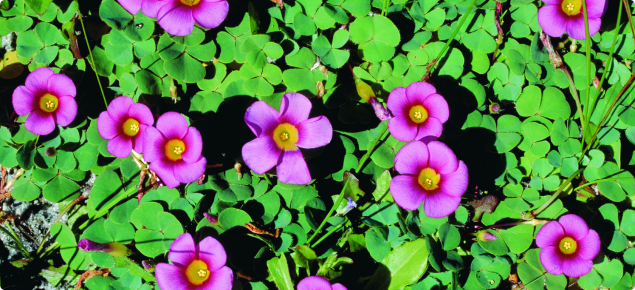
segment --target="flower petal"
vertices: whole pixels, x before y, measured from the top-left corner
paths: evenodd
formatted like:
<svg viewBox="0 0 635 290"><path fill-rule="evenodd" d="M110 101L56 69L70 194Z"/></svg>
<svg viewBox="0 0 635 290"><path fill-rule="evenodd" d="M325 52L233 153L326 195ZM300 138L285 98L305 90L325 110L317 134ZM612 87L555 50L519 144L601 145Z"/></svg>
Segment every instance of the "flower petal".
<svg viewBox="0 0 635 290"><path fill-rule="evenodd" d="M434 117L429 117L424 123L420 124L419 123L417 135L414 140L421 140L428 136L437 137L441 136L443 130L443 126L441 122L442 121L440 121Z"/></svg>
<svg viewBox="0 0 635 290"><path fill-rule="evenodd" d="M167 4L168 1L162 0L145 0L142 5L141 8L143 14L149 17L156 18L159 10L163 5Z"/></svg>
<svg viewBox="0 0 635 290"><path fill-rule="evenodd" d="M295 125L299 123L308 119L312 106L311 102L308 98L301 94L297 93L286 93L283 97L281 102L279 118L281 123L289 123Z"/></svg>
<svg viewBox="0 0 635 290"><path fill-rule="evenodd" d="M192 7L180 4L180 1L175 1L173 2L169 2L163 5L159 10L157 14L157 19L161 27L170 34L177 36L187 36L192 32L195 21L192 15Z"/></svg>
<svg viewBox="0 0 635 290"><path fill-rule="evenodd" d="M199 290L228 290L232 289L233 283L233 272L228 266L224 266L219 269L214 271L213 272L209 280L204 284L203 284L195 289Z"/></svg>
<svg viewBox="0 0 635 290"><path fill-rule="evenodd" d="M181 156L184 161L188 163L194 163L198 161L201 157L202 150L203 144L202 138L200 133L197 129L193 127L189 127L187 135L182 139L185 144L185 150Z"/></svg>
<svg viewBox="0 0 635 290"><path fill-rule="evenodd" d="M586 1L587 9L588 16L589 20L594 18L598 18L602 16L605 12L607 5L608 1L604 0L596 0L592 1Z"/></svg>
<svg viewBox="0 0 635 290"><path fill-rule="evenodd" d="M133 15L138 13L144 0L118 0L119 4L127 11Z"/></svg>
<svg viewBox="0 0 635 290"><path fill-rule="evenodd" d="M427 97L431 95L436 93L436 89L433 85L426 82L416 82L409 85L406 89L406 94L412 105L419 105L423 104Z"/></svg>
<svg viewBox="0 0 635 290"><path fill-rule="evenodd" d="M169 188L174 188L180 185L180 183L174 175L174 166L175 164L171 161L167 160L167 158L161 158L163 159L158 159L151 162L149 168L157 174L165 184Z"/></svg>
<svg viewBox="0 0 635 290"><path fill-rule="evenodd" d="M467 189L469 181L468 169L466 165L463 161L458 161L458 167L456 171L448 174L442 174L440 187L442 192L448 195L456 197L460 197L464 194Z"/></svg>
<svg viewBox="0 0 635 290"><path fill-rule="evenodd" d="M37 96L30 90L25 86L18 86L14 91L12 97L12 103L15 111L18 115L23 116L28 114L39 106L39 97Z"/></svg>
<svg viewBox="0 0 635 290"><path fill-rule="evenodd" d="M50 76L54 75L54 71L48 67L44 67L35 70L28 75L25 82L26 87L33 92L36 96L40 96L47 92L48 80Z"/></svg>
<svg viewBox="0 0 635 290"><path fill-rule="evenodd" d="M569 20L567 23L566 31L570 37L578 40L582 40L586 39L585 25L583 16L578 18ZM589 35L592 36L596 34L599 30L601 25L601 18L589 18Z"/></svg>
<svg viewBox="0 0 635 290"><path fill-rule="evenodd" d="M278 112L270 106L264 101L257 101L250 106L246 111L244 119L247 125L257 137L261 137L263 134L267 135L271 135L273 131L279 123Z"/></svg>
<svg viewBox="0 0 635 290"><path fill-rule="evenodd" d="M541 7L538 12L538 21L543 31L548 35L552 37L561 37L567 27L568 18L561 12L560 4L556 5L549 5Z"/></svg>
<svg viewBox="0 0 635 290"><path fill-rule="evenodd" d="M402 87L398 87L393 90L389 95L387 102L387 107L391 112L394 116L403 115L407 114L410 109L411 105L409 100L406 95L406 88Z"/></svg>
<svg viewBox="0 0 635 290"><path fill-rule="evenodd" d="M174 240L170 246L169 254L169 258L172 263L180 267L185 268L193 261L196 259L196 245L194 240L190 233L185 233L180 235Z"/></svg>
<svg viewBox="0 0 635 290"><path fill-rule="evenodd" d="M278 179L283 182L289 184L306 184L310 183L312 179L306 163L300 150L296 150L292 151L288 151L282 152L282 155L280 159L280 162L277 167L277 171Z"/></svg>
<svg viewBox="0 0 635 290"><path fill-rule="evenodd" d="M415 139L417 132L417 125L409 121L407 116L401 115L396 115L388 121L389 131L392 135L392 136L401 141L405 142L409 142Z"/></svg>
<svg viewBox="0 0 635 290"><path fill-rule="evenodd" d="M192 14L197 24L202 27L210 29L218 27L225 19L228 13L229 7L228 2L224 0L216 1L206 0L202 0L194 9Z"/></svg>
<svg viewBox="0 0 635 290"><path fill-rule="evenodd" d="M543 225L536 235L536 245L541 248L544 248L550 246L557 246L561 240L565 235L564 230L559 222L555 221L551 221L544 225Z"/></svg>
<svg viewBox="0 0 635 290"><path fill-rule="evenodd" d="M543 0L541 1L545 3L545 4L552 5L560 5L562 1L563 0Z"/></svg>
<svg viewBox="0 0 635 290"><path fill-rule="evenodd" d="M400 149L395 157L395 169L401 174L419 175L422 169L428 165L429 153L428 147L425 143L418 141L414 141L407 144Z"/></svg>
<svg viewBox="0 0 635 290"><path fill-rule="evenodd" d="M125 158L129 156L131 152L132 148L132 143L131 138L124 134L121 134L108 141L107 148L108 152L114 156L118 158Z"/></svg>
<svg viewBox="0 0 635 290"><path fill-rule="evenodd" d="M445 98L440 95L435 93L427 97L423 103L423 104L427 111L429 116L438 119L441 123L445 123L449 117L449 111L448 104Z"/></svg>
<svg viewBox="0 0 635 290"><path fill-rule="evenodd" d="M212 237L206 237L197 245L198 258L206 263L208 267L211 271L215 271L223 267L226 263L227 256L223 246L219 241Z"/></svg>
<svg viewBox="0 0 635 290"><path fill-rule="evenodd" d="M64 96L59 98L59 105L57 109L53 114L54 120L55 118L56 123L62 126L68 126L75 118L77 114L78 108L76 101L73 97L68 96Z"/></svg>
<svg viewBox="0 0 635 290"><path fill-rule="evenodd" d="M272 137L268 136L262 136L251 141L245 144L242 149L242 157L248 167L255 172L259 174L263 174L271 169L277 164L282 152L278 147Z"/></svg>
<svg viewBox="0 0 635 290"><path fill-rule="evenodd" d="M347 288L341 284L340 283L336 283L331 286L332 290L347 290Z"/></svg>
<svg viewBox="0 0 635 290"><path fill-rule="evenodd" d="M144 134L143 138L144 142L143 147L144 160L147 162L152 162L155 160L161 159L165 157L165 143L168 141L156 128L148 126L143 133Z"/></svg>
<svg viewBox="0 0 635 290"><path fill-rule="evenodd" d="M582 239L586 237L588 233L589 229L587 223L580 217L576 215L572 214L568 214L560 217L559 222L562 226L564 230L566 236L573 237L576 241Z"/></svg>
<svg viewBox="0 0 635 290"><path fill-rule="evenodd" d="M185 274L185 270L173 265L165 263L158 263L155 269L155 274L157 282L159 289L164 290L184 290L189 289L190 282L189 281Z"/></svg>
<svg viewBox="0 0 635 290"><path fill-rule="evenodd" d="M118 135L122 133L122 129L110 116L107 111L104 111L99 115L97 123L98 131L101 137L107 140L113 139Z"/></svg>
<svg viewBox="0 0 635 290"><path fill-rule="evenodd" d="M409 210L413 210L417 209L420 205L427 197L426 193L418 182L416 177L405 175L400 175L393 178L390 183L390 191L393 198L398 205L403 208Z"/></svg>
<svg viewBox="0 0 635 290"><path fill-rule="evenodd" d="M177 139L181 140L185 137L188 132L189 127L187 122L185 118L179 113L175 112L167 112L158 118L157 122L156 127L168 140Z"/></svg>
<svg viewBox="0 0 635 290"><path fill-rule="evenodd" d="M64 97L69 97L74 98L76 95L76 88L72 80L68 76L61 74L54 74L48 78L47 87L48 92L53 95L59 98Z"/></svg>
<svg viewBox="0 0 635 290"><path fill-rule="evenodd" d="M310 276L303 279L298 283L297 290L331 290L331 285L329 281L322 277L318 276Z"/></svg>
<svg viewBox="0 0 635 290"><path fill-rule="evenodd" d="M205 171L207 162L205 158L201 157L197 162L190 163L183 161L177 162L174 166L174 175L177 181L187 184L195 181L203 175Z"/></svg>
<svg viewBox="0 0 635 290"><path fill-rule="evenodd" d="M590 229L586 237L577 241L578 245L577 246L577 250L576 254L577 254L582 258L588 260L593 260L598 254L600 250L601 242L599 236L595 230Z"/></svg>
<svg viewBox="0 0 635 290"><path fill-rule="evenodd" d="M546 270L549 273L553 275L560 275L563 273L563 269L564 255L558 250L556 246L548 246L541 249L540 256L540 260L542 265Z"/></svg>
<svg viewBox="0 0 635 290"><path fill-rule="evenodd" d="M434 194L429 194L426 198L424 202L424 211L427 216L433 218L440 218L445 217L456 211L461 201L461 197L456 197L445 194L442 192L437 192Z"/></svg>
<svg viewBox="0 0 635 290"><path fill-rule="evenodd" d="M304 148L315 148L327 145L331 142L333 133L333 129L329 119L324 116L320 116L299 122L296 127L298 131L299 137L299 141L295 144L299 147Z"/></svg>
<svg viewBox="0 0 635 290"><path fill-rule="evenodd" d="M566 276L571 277L580 277L585 275L589 273L593 267L593 263L591 260L587 260L579 256L575 255L568 255L570 256L565 256L563 264L563 272Z"/></svg>
<svg viewBox="0 0 635 290"><path fill-rule="evenodd" d="M55 128L55 123L52 114L44 112L38 109L31 111L26 120L25 125L26 129L32 133L38 135L47 135L51 133Z"/></svg>
<svg viewBox="0 0 635 290"><path fill-rule="evenodd" d="M133 118L137 120L140 124L144 124L152 126L154 123L154 118L149 108L144 104L139 103L135 103L131 105L130 106L128 110L128 115Z"/></svg>
<svg viewBox="0 0 635 290"><path fill-rule="evenodd" d="M432 141L427 144L430 156L429 161L429 166L441 174L448 174L457 171L458 166L459 164L457 160L456 156L452 150L448 146L443 143L439 141Z"/></svg>
<svg viewBox="0 0 635 290"><path fill-rule="evenodd" d="M138 134L134 137L132 138L132 142L133 150L138 153L143 153L144 139L144 134L145 130L149 127L148 125L140 124L139 126L140 130Z"/></svg>
<svg viewBox="0 0 635 290"><path fill-rule="evenodd" d="M115 123L122 124L126 121L129 116L129 111L130 107L134 104L134 101L130 98L126 96L121 96L112 100L108 106L107 111L111 118L117 122Z"/></svg>

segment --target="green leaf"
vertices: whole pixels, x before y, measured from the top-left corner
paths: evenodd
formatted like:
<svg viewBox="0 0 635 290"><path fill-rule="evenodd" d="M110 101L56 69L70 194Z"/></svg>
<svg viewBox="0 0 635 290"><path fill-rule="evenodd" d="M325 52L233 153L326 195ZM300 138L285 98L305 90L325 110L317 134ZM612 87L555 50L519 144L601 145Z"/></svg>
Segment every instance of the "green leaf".
<svg viewBox="0 0 635 290"><path fill-rule="evenodd" d="M132 15L125 10L120 4L113 0L104 0L101 4L99 8L99 15L104 22L110 26L118 30L121 30L127 26L133 19Z"/></svg>
<svg viewBox="0 0 635 290"><path fill-rule="evenodd" d="M29 57L33 55L38 51L44 47L44 45L36 34L31 30L19 33L16 43L16 49L19 56L25 57Z"/></svg>
<svg viewBox="0 0 635 290"><path fill-rule="evenodd" d="M496 43L492 37L483 29L480 29L475 32L469 34L463 37L463 42L467 48L481 52L486 54L493 53L496 48Z"/></svg>
<svg viewBox="0 0 635 290"><path fill-rule="evenodd" d="M20 167L24 168L25 170L29 170L33 167L35 155L36 155L35 145L34 141L28 141L19 148L17 152L16 158Z"/></svg>
<svg viewBox="0 0 635 290"><path fill-rule="evenodd" d="M53 0L25 0L25 3L31 7L36 14L41 15L45 13L48 7Z"/></svg>
<svg viewBox="0 0 635 290"><path fill-rule="evenodd" d="M388 254L384 259L381 266L377 269L368 283L365 289L387 289L391 290L402 289L407 286L416 283L424 274L428 266L428 258L429 252L427 248L425 238L421 238L410 242L406 242Z"/></svg>
<svg viewBox="0 0 635 290"><path fill-rule="evenodd" d="M76 198L80 195L80 188L78 184L64 177L60 176L56 176L56 177L45 185L42 191L44 197L48 200L52 202L56 202L72 200Z"/></svg>
<svg viewBox="0 0 635 290"><path fill-rule="evenodd" d="M202 64L187 54L183 54L178 57L172 60L166 61L164 65L165 70L169 76L177 80L188 83L194 83L203 79L206 71Z"/></svg>
<svg viewBox="0 0 635 290"><path fill-rule="evenodd" d="M292 281L287 263L286 255L282 254L279 258L275 257L267 261L267 266L269 273L272 277L274 282L278 289L283 290L294 290L294 285Z"/></svg>
<svg viewBox="0 0 635 290"><path fill-rule="evenodd" d="M313 20L307 16L301 13L297 13L294 18L293 23L295 29L300 35L304 35L307 36L315 34L317 30L316 26Z"/></svg>
<svg viewBox="0 0 635 290"><path fill-rule="evenodd" d="M239 209L233 208L227 208L220 213L218 217L219 224L223 229L228 230L234 227L242 227L246 224L252 221L251 217L244 211Z"/></svg>
<svg viewBox="0 0 635 290"><path fill-rule="evenodd" d="M371 256L375 261L380 262L386 257L390 251L391 247L390 243L385 240L381 235L374 231L367 231L365 235L365 240L366 246Z"/></svg>
<svg viewBox="0 0 635 290"><path fill-rule="evenodd" d="M441 243L444 251L449 251L458 247L461 241L461 236L458 230L453 226L447 223L445 223L439 227L439 239Z"/></svg>

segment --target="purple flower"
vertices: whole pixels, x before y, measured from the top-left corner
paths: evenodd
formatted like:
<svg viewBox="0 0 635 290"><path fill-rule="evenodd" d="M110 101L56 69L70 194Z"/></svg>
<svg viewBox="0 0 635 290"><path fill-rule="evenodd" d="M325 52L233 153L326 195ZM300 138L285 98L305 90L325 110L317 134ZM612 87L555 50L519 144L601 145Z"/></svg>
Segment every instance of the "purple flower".
<svg viewBox="0 0 635 290"><path fill-rule="evenodd" d="M253 171L259 174L263 174L277 165L277 174L280 181L292 184L309 184L311 177L307 165L299 148L316 148L329 144L332 138L332 127L330 122L324 115L308 119L312 106L308 98L298 93L288 93L283 96L280 108L280 113L263 101L256 102L247 109L244 120L257 137L243 146L242 155L245 162Z"/></svg>
<svg viewBox="0 0 635 290"><path fill-rule="evenodd" d="M396 203L403 208L409 210L416 210L424 200L424 212L428 217L441 218L449 215L457 209L461 200L461 197L468 187L468 170L463 161L458 161L451 149L441 142L437 141L432 141L426 144L420 141L414 141L401 148L395 158L395 169L401 174L392 179L390 186L391 193Z"/></svg>
<svg viewBox="0 0 635 290"><path fill-rule="evenodd" d="M399 87L391 92L387 101L387 106L394 117L389 120L389 131L395 138L401 141L408 142L415 140L420 140L427 136L432 136L439 137L443 129L442 124L448 120L449 114L448 104L442 96L436 93L436 89L431 84L423 82L416 82L411 84L407 88Z"/></svg>
<svg viewBox="0 0 635 290"><path fill-rule="evenodd" d="M579 277L588 274L591 270L593 264L592 260L596 257L600 249L600 238L596 231L589 229L585 221L579 216L572 214L568 214L560 217L559 221L551 221L543 226L536 235L536 245L541 248L540 257L541 262L544 267L550 274L557 275L564 274L570 277Z"/></svg>
<svg viewBox="0 0 635 290"><path fill-rule="evenodd" d="M210 290L228 290L232 289L233 277L233 272L226 265L226 253L222 245L215 239L211 237L205 237L197 246L189 232L181 235L170 245L169 258L172 264L162 263L158 263L155 269L155 273L158 285L161 290L182 289L195 290L193 289Z"/></svg>
<svg viewBox="0 0 635 290"><path fill-rule="evenodd" d="M114 156L120 158L124 158L128 157L133 149L139 153L143 153L143 139L144 133L147 127L151 127L154 122L152 114L148 107L144 104L136 103L130 98L126 96L122 96L113 100L108 106L107 111L102 112L99 117L97 125L99 133L104 139L109 140L107 147L108 152Z"/></svg>
<svg viewBox="0 0 635 290"><path fill-rule="evenodd" d="M209 29L218 27L224 20L228 14L229 6L227 0L155 0L163 3L157 13L156 17L161 27L170 34L178 36L184 36L189 35L192 31L195 23L202 27Z"/></svg>
<svg viewBox="0 0 635 290"><path fill-rule="evenodd" d="M29 74L27 78L24 86L17 87L13 93L12 101L14 109L18 115L23 116L28 115L25 124L26 129L31 132L38 135L47 135L54 131L56 123L62 126L67 126L73 121L77 113L77 104L74 98L76 94L76 88L72 80L67 76L60 74L56 74L49 68L39 68Z"/></svg>
<svg viewBox="0 0 635 290"><path fill-rule="evenodd" d="M104 252L109 254L113 256L128 256L130 253L129 249L124 245L120 243L116 242L108 243L97 243L92 241L88 239L81 239L78 244L78 248L84 251L95 251Z"/></svg>
<svg viewBox="0 0 635 290"><path fill-rule="evenodd" d="M167 112L158 118L156 128L152 127L147 127L143 136L144 140L144 160L150 163L150 169L156 173L170 189L176 187L181 183L190 183L195 181L204 173L206 166L206 159L201 155L203 146L202 139L199 131L193 127L189 127L187 122L183 116L176 112Z"/></svg>
<svg viewBox="0 0 635 290"><path fill-rule="evenodd" d="M162 6L166 4L166 1L162 0L118 0L121 6L127 11L132 14L137 14L141 10L143 14L149 17L156 18L158 11Z"/></svg>
<svg viewBox="0 0 635 290"><path fill-rule="evenodd" d="M297 290L347 290L347 288L342 285L338 283L331 285L329 281L324 278L317 276L310 276L303 279L298 283Z"/></svg>
<svg viewBox="0 0 635 290"><path fill-rule="evenodd" d="M582 0L542 0L546 5L541 8L538 12L538 22L545 33L552 37L561 37L565 31L571 37L578 40L582 40L586 38L585 29L585 24L582 7ZM589 33L591 37L599 31L601 24L601 17L604 13L607 4L606 0L586 0L589 26Z"/></svg>
<svg viewBox="0 0 635 290"><path fill-rule="evenodd" d="M208 213L204 212L206 213L203 213L204 217L210 222L210 224L214 225L218 225L218 217L216 215L212 215Z"/></svg>

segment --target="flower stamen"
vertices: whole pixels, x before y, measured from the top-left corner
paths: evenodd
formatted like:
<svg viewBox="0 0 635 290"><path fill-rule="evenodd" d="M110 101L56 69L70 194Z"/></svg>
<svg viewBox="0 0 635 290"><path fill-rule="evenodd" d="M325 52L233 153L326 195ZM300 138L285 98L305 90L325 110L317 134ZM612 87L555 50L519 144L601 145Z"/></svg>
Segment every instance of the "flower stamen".
<svg viewBox="0 0 635 290"><path fill-rule="evenodd" d="M181 159L182 159L182 155L187 149L184 142L182 140L178 139L173 139L168 141L165 145L165 155L169 160L173 161L177 161Z"/></svg>
<svg viewBox="0 0 635 290"><path fill-rule="evenodd" d="M181 155L183 153L183 149L182 148L177 146L178 147L175 147L173 152L178 155Z"/></svg>
<svg viewBox="0 0 635 290"><path fill-rule="evenodd" d="M280 135L280 139L283 141L287 141L285 140L289 139L289 134L285 132Z"/></svg>
<svg viewBox="0 0 635 290"><path fill-rule="evenodd" d="M193 6L198 4L201 0L180 0L181 3L188 6Z"/></svg>
<svg viewBox="0 0 635 290"><path fill-rule="evenodd" d="M202 278L207 277L209 271L207 270L202 269L197 272L198 276Z"/></svg>
<svg viewBox="0 0 635 290"><path fill-rule="evenodd" d="M440 181L441 177L434 169L430 168L424 168L420 173L418 179L418 181L422 188L426 190L433 190L438 188L439 186Z"/></svg>
<svg viewBox="0 0 635 290"><path fill-rule="evenodd" d="M55 96L51 94L47 93L42 96L41 97L39 103L40 109L45 112L50 113L55 112L59 105L59 99Z"/></svg>

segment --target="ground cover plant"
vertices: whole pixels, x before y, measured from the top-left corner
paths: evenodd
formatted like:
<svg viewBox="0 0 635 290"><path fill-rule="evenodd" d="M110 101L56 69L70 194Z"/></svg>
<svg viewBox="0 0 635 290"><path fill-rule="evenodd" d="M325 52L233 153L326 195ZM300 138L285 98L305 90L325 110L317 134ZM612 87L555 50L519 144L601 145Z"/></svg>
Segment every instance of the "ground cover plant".
<svg viewBox="0 0 635 290"><path fill-rule="evenodd" d="M0 140L0 289L281 289L285 290L404 289L633 289L635 285L635 178L635 95L633 89L635 50L633 2L625 0L250 0L0 0Z"/></svg>

